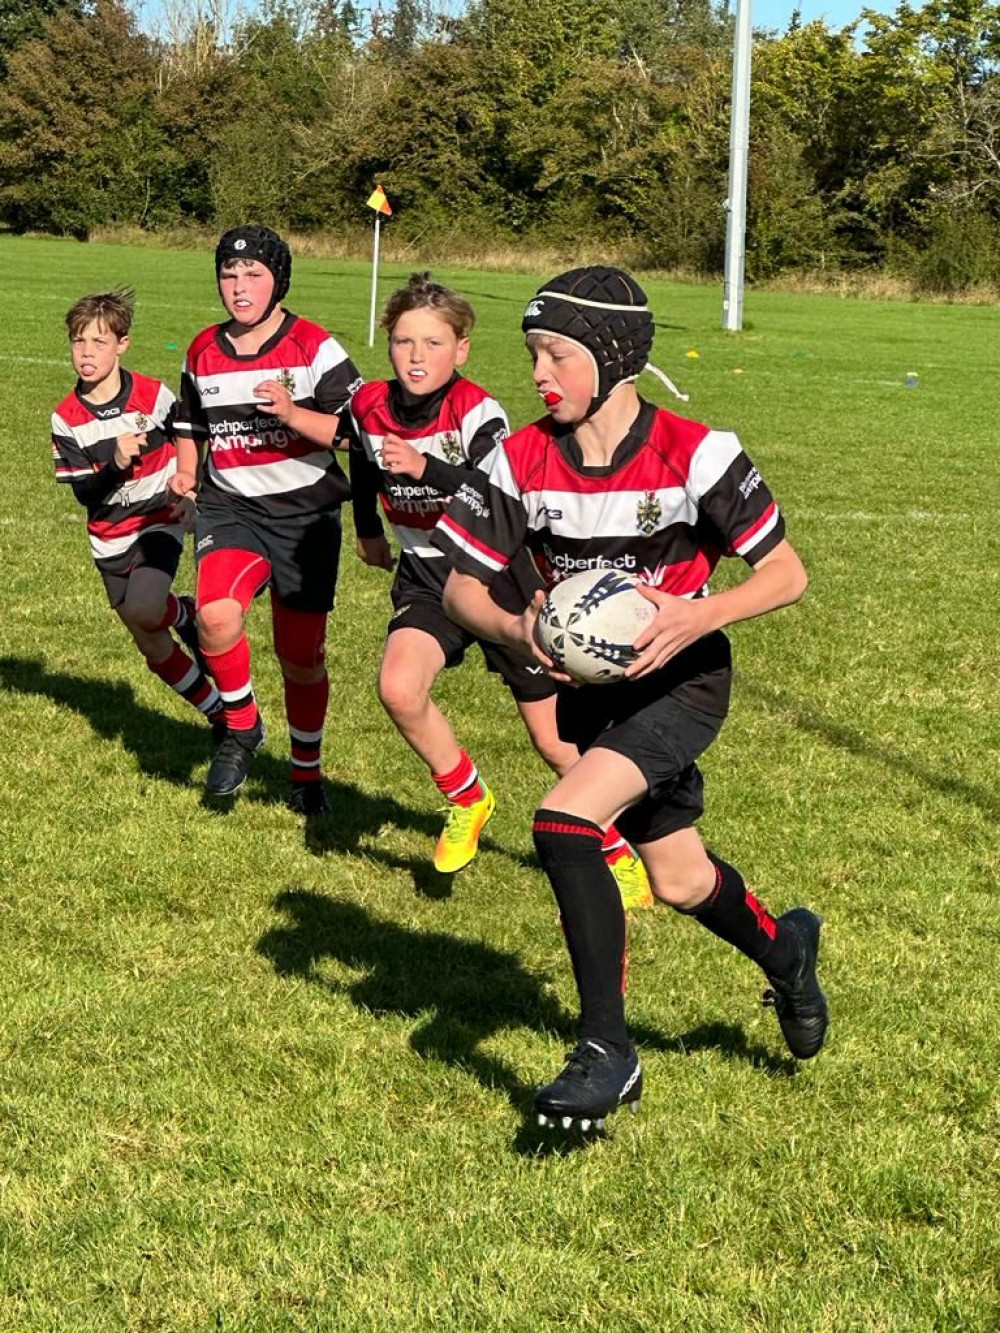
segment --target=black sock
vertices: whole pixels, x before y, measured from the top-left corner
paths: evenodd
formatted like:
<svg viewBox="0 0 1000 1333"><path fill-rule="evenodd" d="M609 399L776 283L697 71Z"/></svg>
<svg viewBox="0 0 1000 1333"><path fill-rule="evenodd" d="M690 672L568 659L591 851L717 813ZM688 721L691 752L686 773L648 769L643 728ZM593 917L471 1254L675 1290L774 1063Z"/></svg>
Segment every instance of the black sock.
<svg viewBox="0 0 1000 1333"><path fill-rule="evenodd" d="M541 809L536 812L533 829L535 847L542 866L550 880L557 900L580 998L581 1013L580 1036L592 1038L625 1054L629 1045L624 1013L623 980L626 940L625 918L620 893L602 854L603 829L587 820L559 811Z"/></svg>
<svg viewBox="0 0 1000 1333"><path fill-rule="evenodd" d="M731 944L771 975L785 976L797 961L795 944L781 928L779 923L748 890L738 870L709 851L708 856L716 870L716 886L707 899L688 913L718 937Z"/></svg>

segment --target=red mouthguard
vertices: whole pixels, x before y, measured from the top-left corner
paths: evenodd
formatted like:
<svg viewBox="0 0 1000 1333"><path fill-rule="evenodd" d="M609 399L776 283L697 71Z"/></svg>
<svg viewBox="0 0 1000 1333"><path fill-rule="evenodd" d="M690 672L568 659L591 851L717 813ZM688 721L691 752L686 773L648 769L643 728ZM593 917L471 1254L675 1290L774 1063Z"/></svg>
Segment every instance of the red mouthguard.
<svg viewBox="0 0 1000 1333"><path fill-rule="evenodd" d="M550 391L542 395L545 405L549 407L553 407L562 401L562 396L554 391Z"/></svg>

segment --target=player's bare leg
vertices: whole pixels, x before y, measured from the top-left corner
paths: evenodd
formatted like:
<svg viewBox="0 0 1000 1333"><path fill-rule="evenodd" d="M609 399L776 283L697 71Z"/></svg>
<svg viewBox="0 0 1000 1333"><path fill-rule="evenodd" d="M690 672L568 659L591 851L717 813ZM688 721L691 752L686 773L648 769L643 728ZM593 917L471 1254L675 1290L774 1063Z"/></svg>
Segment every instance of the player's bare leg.
<svg viewBox="0 0 1000 1333"><path fill-rule="evenodd" d="M435 782L449 804L449 815L435 851L435 867L443 873L453 873L467 865L476 854L480 834L495 810L495 799L466 753L460 747L449 723L430 697L430 691L445 662L444 652L433 636L416 628L404 627L388 635L378 680L379 698L402 736L429 768Z"/></svg>

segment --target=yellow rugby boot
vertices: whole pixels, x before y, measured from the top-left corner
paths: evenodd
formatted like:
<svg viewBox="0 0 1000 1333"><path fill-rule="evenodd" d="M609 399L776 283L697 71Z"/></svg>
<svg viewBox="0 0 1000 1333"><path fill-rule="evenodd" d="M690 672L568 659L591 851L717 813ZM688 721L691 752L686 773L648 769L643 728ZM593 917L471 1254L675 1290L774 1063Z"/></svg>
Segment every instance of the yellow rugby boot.
<svg viewBox="0 0 1000 1333"><path fill-rule="evenodd" d="M609 866L617 884L625 911L647 908L653 906L653 898L646 870L640 858L629 849L618 856Z"/></svg>
<svg viewBox="0 0 1000 1333"><path fill-rule="evenodd" d="M485 826L495 811L495 798L484 782L480 779L484 794L482 798L469 806L451 804L448 811L448 817L438 842L434 859L435 870L444 874L453 874L465 867L476 855L480 836Z"/></svg>

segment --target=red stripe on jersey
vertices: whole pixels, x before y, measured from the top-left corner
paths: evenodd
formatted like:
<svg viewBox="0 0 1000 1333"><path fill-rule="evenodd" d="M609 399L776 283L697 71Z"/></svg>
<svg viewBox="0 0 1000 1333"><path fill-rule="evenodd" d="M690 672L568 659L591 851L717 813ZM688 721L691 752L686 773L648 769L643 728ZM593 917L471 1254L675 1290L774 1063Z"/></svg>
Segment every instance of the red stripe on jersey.
<svg viewBox="0 0 1000 1333"><path fill-rule="evenodd" d="M102 540L108 540L127 536L137 533L147 527L159 524L171 524L177 521L171 518L169 508L162 508L152 512L138 514L118 521L109 521L93 520L88 523L88 532Z"/></svg>
<svg viewBox="0 0 1000 1333"><path fill-rule="evenodd" d="M249 443L228 447L221 446L233 437L216 438L211 441L210 448L212 467L220 471L248 466L270 464L303 457L322 452L322 446L311 442L289 431L287 447L271 448L255 442L260 438L255 435L245 436Z"/></svg>
<svg viewBox="0 0 1000 1333"><path fill-rule="evenodd" d="M774 517L776 506L773 500L761 517L740 535L733 540L730 551L734 551L752 537Z"/></svg>
<svg viewBox="0 0 1000 1333"><path fill-rule="evenodd" d="M457 536L493 561L505 567L509 562L508 558L478 539L454 521L446 511L439 520L440 525Z"/></svg>
<svg viewBox="0 0 1000 1333"><path fill-rule="evenodd" d="M664 467L674 476L674 484L681 487L686 485L690 472L691 462L700 444L710 432L709 427L658 409L645 445L628 462L608 475L585 475L565 460L554 437L554 423L547 419L529 425L516 432L506 441L505 448L514 479L523 495L540 490L562 490L584 495L623 491L644 491L661 489L665 486Z"/></svg>
<svg viewBox="0 0 1000 1333"><path fill-rule="evenodd" d="M443 505L425 513L415 513L394 508L390 504L384 494L380 494L379 498L387 518L392 525L411 529L432 530L437 527L443 513Z"/></svg>
<svg viewBox="0 0 1000 1333"><path fill-rule="evenodd" d="M381 435L392 433L409 442L416 441L449 431L459 433L468 414L493 396L473 382L459 377L444 399L438 416L427 423L414 427L406 427L393 417L389 403L390 381L376 381L367 383L358 390L351 402L351 412L361 429L368 435Z"/></svg>

